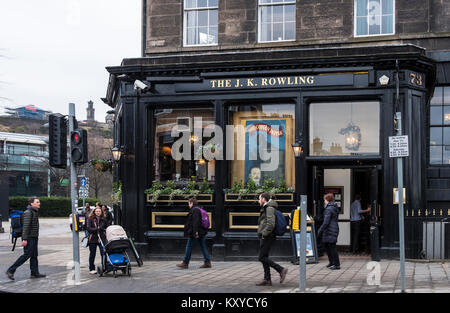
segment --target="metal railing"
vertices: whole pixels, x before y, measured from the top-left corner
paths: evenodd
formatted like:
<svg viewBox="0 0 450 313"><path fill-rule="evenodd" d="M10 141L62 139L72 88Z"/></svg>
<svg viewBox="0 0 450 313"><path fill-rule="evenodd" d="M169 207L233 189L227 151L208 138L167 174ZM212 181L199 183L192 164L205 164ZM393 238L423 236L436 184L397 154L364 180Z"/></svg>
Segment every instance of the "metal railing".
<svg viewBox="0 0 450 313"><path fill-rule="evenodd" d="M420 210L407 210L408 213L405 217L406 257L412 259L443 260L450 259L450 217L447 209L424 209Z"/></svg>

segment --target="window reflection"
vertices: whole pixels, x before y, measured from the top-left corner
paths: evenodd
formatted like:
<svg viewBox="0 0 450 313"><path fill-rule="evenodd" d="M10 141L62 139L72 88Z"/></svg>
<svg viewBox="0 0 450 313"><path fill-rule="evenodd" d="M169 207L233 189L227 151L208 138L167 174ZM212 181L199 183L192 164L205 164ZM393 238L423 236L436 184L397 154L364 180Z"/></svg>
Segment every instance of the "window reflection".
<svg viewBox="0 0 450 313"><path fill-rule="evenodd" d="M439 87L435 87L434 94L430 101L430 143L430 164L450 164L450 87L446 86L441 86Z"/></svg>
<svg viewBox="0 0 450 313"><path fill-rule="evenodd" d="M203 130L207 125L214 124L214 113L212 108L185 108L181 109L161 109L155 111L155 153L154 158L155 180L160 181L165 181L169 180L178 181L185 181L190 180L193 176L198 181L205 179L209 181L214 181L215 177L215 161L201 159L195 156L196 152L194 148L203 146L211 138L207 137L199 137L194 134L194 127L200 126L203 128L199 132L203 135ZM172 145L182 137L172 137L172 128L190 130L191 157L187 159L175 160L172 156Z"/></svg>
<svg viewBox="0 0 450 313"><path fill-rule="evenodd" d="M356 155L379 154L379 102L333 102L329 103L311 103L310 110L310 155L315 156Z"/></svg>

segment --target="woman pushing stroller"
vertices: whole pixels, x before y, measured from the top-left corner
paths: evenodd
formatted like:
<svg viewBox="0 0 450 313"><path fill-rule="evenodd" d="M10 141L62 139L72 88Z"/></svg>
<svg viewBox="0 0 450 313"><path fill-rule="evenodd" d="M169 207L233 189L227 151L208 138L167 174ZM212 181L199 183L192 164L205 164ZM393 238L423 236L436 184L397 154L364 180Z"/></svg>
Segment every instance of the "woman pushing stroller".
<svg viewBox="0 0 450 313"><path fill-rule="evenodd" d="M89 256L89 268L90 274L95 274L97 273L94 262L96 254L97 246L99 247L101 256L104 254L103 248L99 241L99 235L102 241L106 243L106 229L108 226L104 213L98 205L89 215L87 222L87 229L89 234L88 241L90 253Z"/></svg>

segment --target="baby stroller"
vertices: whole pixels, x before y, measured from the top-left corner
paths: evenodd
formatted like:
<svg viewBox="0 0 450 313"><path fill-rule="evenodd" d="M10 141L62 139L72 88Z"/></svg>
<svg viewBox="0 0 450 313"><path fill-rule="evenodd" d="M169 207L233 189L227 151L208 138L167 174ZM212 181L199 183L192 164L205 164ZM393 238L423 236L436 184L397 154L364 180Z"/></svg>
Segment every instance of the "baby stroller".
<svg viewBox="0 0 450 313"><path fill-rule="evenodd" d="M99 239L100 243L103 248L104 253L102 257L102 266L97 266L97 274L101 277L105 274L103 273L113 272L114 277L117 277L117 271L121 270L123 275L128 274L126 275L131 276L131 266L129 257L126 251L130 247L130 243L125 231L121 226L117 225L112 225L106 228L106 236L107 242L105 245L99 235Z"/></svg>

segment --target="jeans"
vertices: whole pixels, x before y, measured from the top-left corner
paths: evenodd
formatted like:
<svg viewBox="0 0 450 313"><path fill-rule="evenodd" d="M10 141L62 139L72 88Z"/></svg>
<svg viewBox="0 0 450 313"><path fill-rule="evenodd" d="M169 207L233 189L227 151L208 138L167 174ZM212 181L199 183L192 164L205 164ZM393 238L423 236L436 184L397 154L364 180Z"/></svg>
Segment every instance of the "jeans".
<svg viewBox="0 0 450 313"><path fill-rule="evenodd" d="M27 246L24 247L24 254L18 258L14 264L7 271L14 274L17 269L19 267L29 259L30 259L30 266L31 274L34 275L39 274L38 265L38 238L29 238L27 241Z"/></svg>
<svg viewBox="0 0 450 313"><path fill-rule="evenodd" d="M270 251L272 245L275 241L276 240L274 236L269 236L264 239L260 239L260 249L259 256L258 260L262 263L264 271L264 280L271 280L270 267L274 268L279 274L284 269L280 265L269 259L269 255Z"/></svg>
<svg viewBox="0 0 450 313"><path fill-rule="evenodd" d="M101 245L97 243L90 243L89 246L90 253L89 256L89 271L91 271L95 270L95 266L94 261L95 263L95 258L96 254L97 246L99 247L101 256L105 255L103 249Z"/></svg>
<svg viewBox="0 0 450 313"><path fill-rule="evenodd" d="M331 264L340 267L340 263L336 245L336 243L324 243L327 253L330 265Z"/></svg>
<svg viewBox="0 0 450 313"><path fill-rule="evenodd" d="M194 243L197 241L200 245L205 261L205 263L210 263L210 259L206 245L206 235L196 238L190 237L187 242L186 247L184 259L184 263L189 264L190 258L191 258L192 250Z"/></svg>

